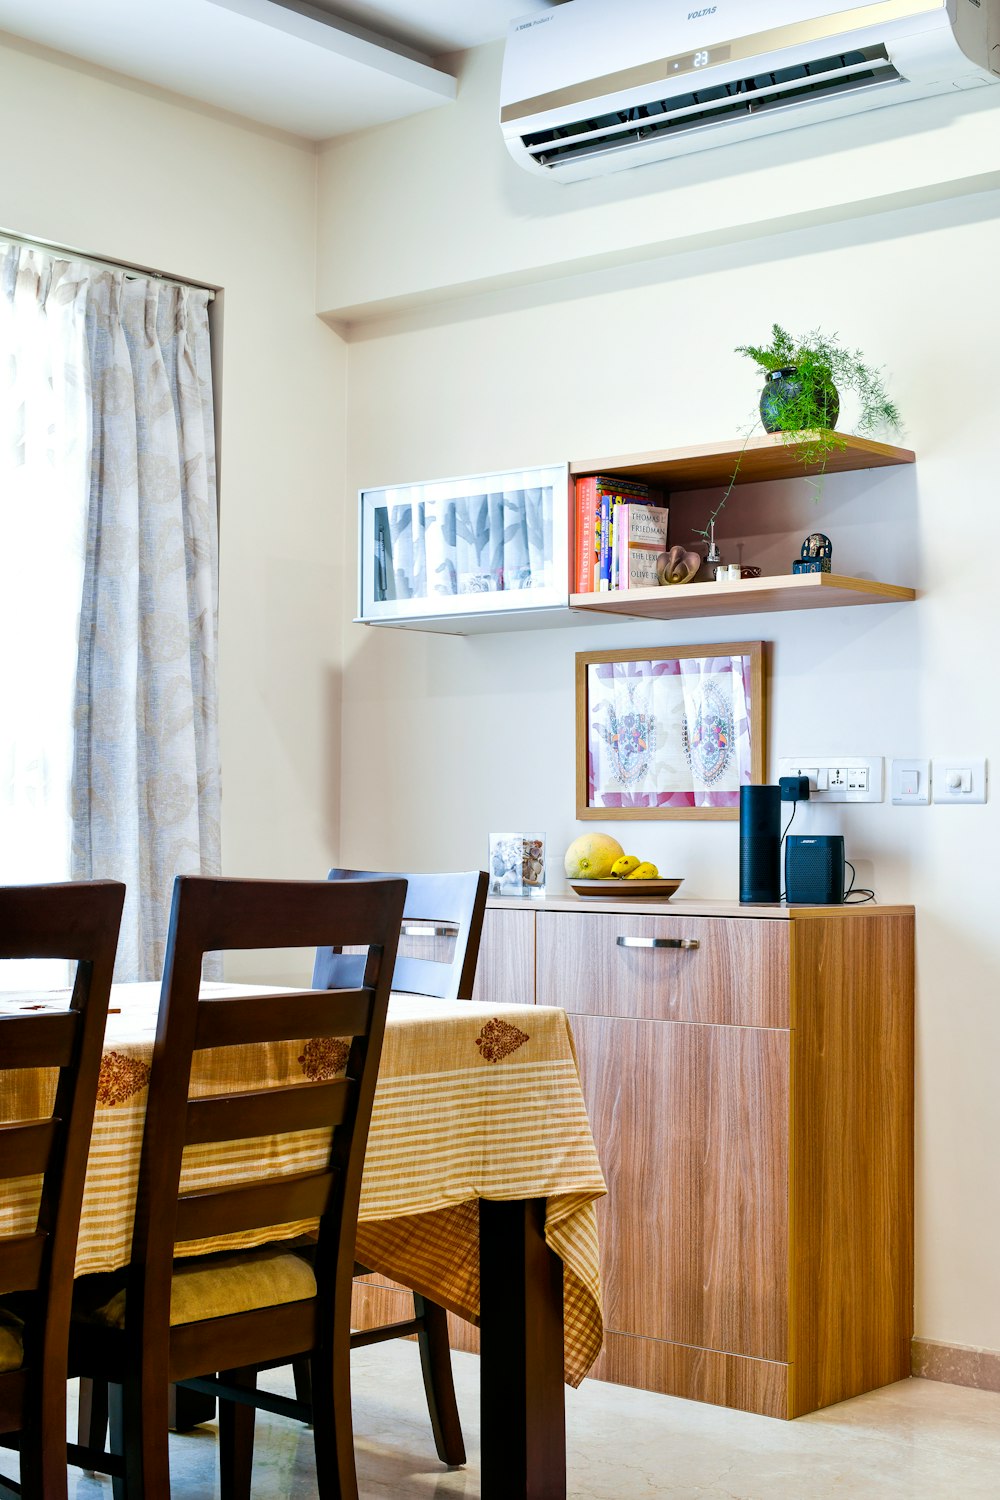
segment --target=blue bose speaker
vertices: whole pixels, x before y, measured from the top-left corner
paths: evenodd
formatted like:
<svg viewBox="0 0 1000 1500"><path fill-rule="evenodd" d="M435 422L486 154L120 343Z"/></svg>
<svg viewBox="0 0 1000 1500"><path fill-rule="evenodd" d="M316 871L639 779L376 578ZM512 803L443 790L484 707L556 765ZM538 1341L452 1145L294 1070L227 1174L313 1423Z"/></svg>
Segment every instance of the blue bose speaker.
<svg viewBox="0 0 1000 1500"><path fill-rule="evenodd" d="M845 844L843 836L812 836L800 835L787 837L785 859L785 899L790 904L843 904L845 897Z"/></svg>

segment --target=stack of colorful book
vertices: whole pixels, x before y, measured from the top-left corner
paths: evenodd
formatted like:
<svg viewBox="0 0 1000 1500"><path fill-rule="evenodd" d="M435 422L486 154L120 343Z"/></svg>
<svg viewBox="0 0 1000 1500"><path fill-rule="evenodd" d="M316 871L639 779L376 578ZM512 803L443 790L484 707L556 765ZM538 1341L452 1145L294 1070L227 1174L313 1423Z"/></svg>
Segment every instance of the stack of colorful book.
<svg viewBox="0 0 1000 1500"><path fill-rule="evenodd" d="M658 583L655 566L657 556L666 550L668 511L659 492L642 483L603 475L588 475L575 479L575 592L582 593L653 586Z"/></svg>

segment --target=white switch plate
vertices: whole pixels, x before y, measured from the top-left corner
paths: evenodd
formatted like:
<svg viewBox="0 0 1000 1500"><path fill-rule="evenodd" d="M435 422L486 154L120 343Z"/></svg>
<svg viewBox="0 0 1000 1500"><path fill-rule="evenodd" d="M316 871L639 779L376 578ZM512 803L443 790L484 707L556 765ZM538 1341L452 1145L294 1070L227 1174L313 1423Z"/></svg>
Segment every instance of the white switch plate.
<svg viewBox="0 0 1000 1500"><path fill-rule="evenodd" d="M810 783L810 799L822 803L870 803L883 801L883 758L842 755L822 755L808 754L800 757L783 757L778 760L778 776L808 775Z"/></svg>
<svg viewBox="0 0 1000 1500"><path fill-rule="evenodd" d="M954 756L947 758L935 758L932 767L935 803L960 804L981 804L987 801L987 763L985 758ZM956 779L957 785L949 784Z"/></svg>
<svg viewBox="0 0 1000 1500"><path fill-rule="evenodd" d="M930 774L930 761L925 759L892 759L890 773L891 800L894 805L927 805L930 800L931 781Z"/></svg>

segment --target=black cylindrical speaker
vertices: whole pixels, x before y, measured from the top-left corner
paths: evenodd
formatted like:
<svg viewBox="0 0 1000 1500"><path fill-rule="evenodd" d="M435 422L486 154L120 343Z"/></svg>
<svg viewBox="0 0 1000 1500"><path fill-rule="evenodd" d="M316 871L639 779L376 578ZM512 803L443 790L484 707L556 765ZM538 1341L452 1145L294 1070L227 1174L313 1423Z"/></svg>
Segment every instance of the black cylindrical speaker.
<svg viewBox="0 0 1000 1500"><path fill-rule="evenodd" d="M780 829L781 813L780 790L776 785L749 785L740 788L740 842L739 898L741 903L774 903L780 901Z"/></svg>

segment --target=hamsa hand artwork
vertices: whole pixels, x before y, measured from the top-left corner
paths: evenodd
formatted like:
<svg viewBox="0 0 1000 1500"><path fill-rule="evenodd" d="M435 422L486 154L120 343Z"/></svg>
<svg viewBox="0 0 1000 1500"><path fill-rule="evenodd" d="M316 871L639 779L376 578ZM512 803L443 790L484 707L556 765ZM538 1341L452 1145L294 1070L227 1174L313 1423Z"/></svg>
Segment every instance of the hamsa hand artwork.
<svg viewBox="0 0 1000 1500"><path fill-rule="evenodd" d="M707 679L700 684L697 699L688 708L683 725L682 733L685 757L696 781L708 787L715 785L724 777L733 759L735 740L735 728L732 698L723 693L715 682Z"/></svg>
<svg viewBox="0 0 1000 1500"><path fill-rule="evenodd" d="M625 693L616 692L615 701L601 703L594 714L593 731L607 747L609 771L613 780L622 787L633 786L648 774L656 749L656 721L648 702L648 680L634 679L617 684Z"/></svg>

